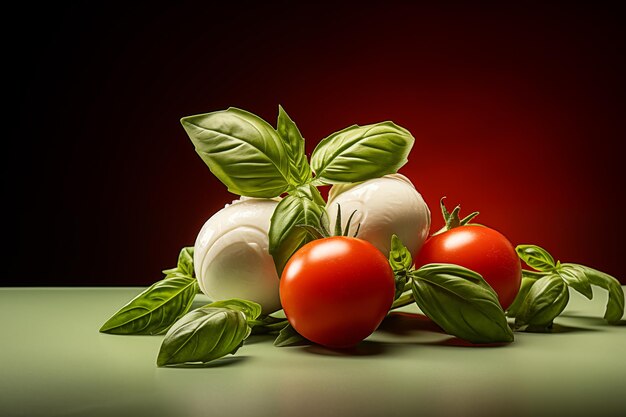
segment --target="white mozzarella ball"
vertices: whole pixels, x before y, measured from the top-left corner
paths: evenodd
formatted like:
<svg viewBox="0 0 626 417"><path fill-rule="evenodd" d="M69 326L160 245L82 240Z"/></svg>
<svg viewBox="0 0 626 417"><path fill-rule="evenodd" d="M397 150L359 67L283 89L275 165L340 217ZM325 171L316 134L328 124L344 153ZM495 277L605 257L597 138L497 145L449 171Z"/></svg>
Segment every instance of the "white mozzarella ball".
<svg viewBox="0 0 626 417"><path fill-rule="evenodd" d="M355 232L360 222L358 237L371 243L387 256L390 250L391 238L393 234L397 235L414 257L428 236L431 222L431 216L430 211L423 198L408 178L400 174L394 174L354 184L341 184L335 185L330 188L327 209L332 229L340 205L341 209L343 231L351 213L356 209L356 213L350 223L351 235Z"/></svg>
<svg viewBox="0 0 626 417"><path fill-rule="evenodd" d="M262 307L264 313L269 313L280 309L279 288L279 279L272 257L269 253L269 241L268 234L271 217L278 203L275 199L242 198L223 208L206 221L196 239L194 251L194 268L201 291L214 301L235 298L245 299L259 303Z"/></svg>

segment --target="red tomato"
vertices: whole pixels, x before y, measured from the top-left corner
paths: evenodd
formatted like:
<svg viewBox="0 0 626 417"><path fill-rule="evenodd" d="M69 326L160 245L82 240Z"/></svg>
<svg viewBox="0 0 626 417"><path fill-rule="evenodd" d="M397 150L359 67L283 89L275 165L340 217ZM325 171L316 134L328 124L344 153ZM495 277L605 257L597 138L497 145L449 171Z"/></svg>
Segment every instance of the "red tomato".
<svg viewBox="0 0 626 417"><path fill-rule="evenodd" d="M511 243L500 233L488 227L476 225L466 225L453 228L440 234L432 236L425 242L415 259L415 268L419 267L429 263L451 263L460 265L479 273L495 291L504 310L510 306L518 293L521 283L521 263Z"/></svg>
<svg viewBox="0 0 626 417"><path fill-rule="evenodd" d="M354 346L374 332L385 317L393 303L395 290L393 272L385 256L369 242L356 238L336 236L312 241L296 251L285 266L280 283L280 298L287 320L297 332L311 341L328 347L343 348Z"/></svg>

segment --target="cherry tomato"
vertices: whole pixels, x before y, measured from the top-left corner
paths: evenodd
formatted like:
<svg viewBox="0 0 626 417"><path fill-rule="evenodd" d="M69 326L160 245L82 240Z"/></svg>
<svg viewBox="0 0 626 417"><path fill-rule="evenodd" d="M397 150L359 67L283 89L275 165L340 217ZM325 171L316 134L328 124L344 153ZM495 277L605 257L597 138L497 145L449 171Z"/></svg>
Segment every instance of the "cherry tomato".
<svg viewBox="0 0 626 417"><path fill-rule="evenodd" d="M373 333L385 317L393 303L395 290L393 272L385 256L371 243L357 238L338 236L311 241L294 253L284 268L280 283L280 298L286 317L294 329L304 337L318 344L334 348L344 348L354 346Z"/></svg>
<svg viewBox="0 0 626 417"><path fill-rule="evenodd" d="M477 225L465 225L450 229L442 233L430 237L424 244L415 258L416 269L428 263L451 263L460 265L479 273L495 291L504 310L510 306L518 293L521 283L521 263L512 245L506 237L497 231L488 227Z"/></svg>

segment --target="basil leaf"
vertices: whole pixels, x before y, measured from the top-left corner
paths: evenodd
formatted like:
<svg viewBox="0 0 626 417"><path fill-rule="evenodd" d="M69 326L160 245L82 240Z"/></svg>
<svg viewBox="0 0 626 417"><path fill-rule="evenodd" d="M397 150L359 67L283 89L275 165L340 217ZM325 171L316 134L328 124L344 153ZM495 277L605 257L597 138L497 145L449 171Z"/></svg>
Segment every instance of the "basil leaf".
<svg viewBox="0 0 626 417"><path fill-rule="evenodd" d="M279 277L287 262L294 252L306 243L312 240L312 238L305 229L297 226L305 225L320 229L320 218L323 214L324 208L314 201L313 195L307 193L308 185L288 195L279 202L270 220L269 239L269 251L273 258Z"/></svg>
<svg viewBox="0 0 626 417"><path fill-rule="evenodd" d="M609 324L618 324L624 314L624 293L620 283L617 279L610 275L587 266L575 264L577 267L583 270L592 285L600 286L608 291L608 300L605 311L604 318Z"/></svg>
<svg viewBox="0 0 626 417"><path fill-rule="evenodd" d="M272 198L278 196L288 190L290 174L289 162L284 143L272 126L257 116L245 111L232 107L227 110L185 117L180 120L195 147L196 151L216 177L227 186L230 192L244 196Z"/></svg>
<svg viewBox="0 0 626 417"><path fill-rule="evenodd" d="M353 182L358 182L388 174L394 173L407 162L407 157L414 142L413 136L405 129L391 122L384 122L365 126L355 125L334 133L321 141L314 150L311 157L311 166L316 175L315 180L317 184L327 184Z"/></svg>
<svg viewBox="0 0 626 417"><path fill-rule="evenodd" d="M544 249L535 245L517 245L516 250L519 257L529 266L539 271L552 271L557 267L554 258Z"/></svg>
<svg viewBox="0 0 626 417"><path fill-rule="evenodd" d="M394 271L400 271L404 270L406 271L410 270L413 265L413 262L411 254L408 250L403 244L396 234L392 234L391 247L389 255L389 261L390 265Z"/></svg>
<svg viewBox="0 0 626 417"><path fill-rule="evenodd" d="M189 363L206 363L229 354L234 354L243 343L244 339L249 335L251 330L246 321L246 316L242 311L223 308L202 307L189 313L177 322L167 333L162 343L157 359L157 366L174 365Z"/></svg>
<svg viewBox="0 0 626 417"><path fill-rule="evenodd" d="M295 345L300 344L308 340L302 336L288 323L279 333L274 342L274 346L279 347L283 347Z"/></svg>
<svg viewBox="0 0 626 417"><path fill-rule="evenodd" d="M277 132L284 142L289 163L289 174L290 172L289 182L296 186L304 184L311 179L311 170L305 154L305 141L296 125L281 106L279 106L279 112L277 124Z"/></svg>
<svg viewBox="0 0 626 417"><path fill-rule="evenodd" d="M553 321L563 310L566 306L569 300L569 292L568 287L558 274L550 274L539 279L533 284L525 298L515 318L515 328L521 330L544 331L551 326Z"/></svg>
<svg viewBox="0 0 626 417"><path fill-rule="evenodd" d="M218 307L225 308L233 310L241 311L246 317L248 321L256 320L260 316L262 311L262 307L258 303L251 301L236 298L234 299L222 300L213 302L203 307L204 308L209 308Z"/></svg>
<svg viewBox="0 0 626 417"><path fill-rule="evenodd" d="M486 343L511 342L514 338L513 333L507 322L504 312L499 303L497 295L478 273L457 265L447 264L428 264L413 272L412 292L418 306L427 316L448 333L474 343Z"/></svg>
<svg viewBox="0 0 626 417"><path fill-rule="evenodd" d="M100 332L115 334L134 334L153 335L163 333L190 309L195 296L198 291L198 284L195 278L183 276L174 276L157 282L133 299L116 313L100 328Z"/></svg>
<svg viewBox="0 0 626 417"><path fill-rule="evenodd" d="M177 263L177 267L161 271L166 275L166 279L173 276L182 275L190 277L195 277L193 258L194 251L194 247L185 247L180 251Z"/></svg>
<svg viewBox="0 0 626 417"><path fill-rule="evenodd" d="M506 312L508 317L514 317L518 314L522 304L529 291L532 286L537 280L539 278L533 277L529 277L524 275L524 269L520 288L518 293L512 304L509 307Z"/></svg>
<svg viewBox="0 0 626 417"><path fill-rule="evenodd" d="M591 300L593 296L592 289L588 278L583 269L574 264L562 264L560 268L557 269L557 272L568 286L573 288L587 298Z"/></svg>
<svg viewBox="0 0 626 417"><path fill-rule="evenodd" d="M395 295L394 300L397 300L401 296L404 291L409 278L409 273L413 265L411 254L398 237L393 233L391 241L391 247L389 255L389 263L394 273L395 287Z"/></svg>

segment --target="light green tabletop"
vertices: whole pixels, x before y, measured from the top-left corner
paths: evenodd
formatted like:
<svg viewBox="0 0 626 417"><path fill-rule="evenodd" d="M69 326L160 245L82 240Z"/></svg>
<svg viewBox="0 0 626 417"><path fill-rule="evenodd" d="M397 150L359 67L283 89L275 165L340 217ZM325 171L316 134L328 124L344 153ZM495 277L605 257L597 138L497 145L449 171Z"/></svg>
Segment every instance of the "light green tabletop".
<svg viewBox="0 0 626 417"><path fill-rule="evenodd" d="M466 347L438 331L427 320L396 316L354 350L342 353L315 346L274 347L268 337L254 336L237 353L207 368L157 368L155 362L163 336L118 336L98 333L99 326L114 312L143 289L135 288L1 288L0 293L0 416L255 416L356 416L583 416L626 415L626 326L606 326L601 319L607 296L605 291L594 288L594 299L589 301L573 291L568 308L556 321L555 332L550 334L517 333L514 343L503 347Z"/></svg>

